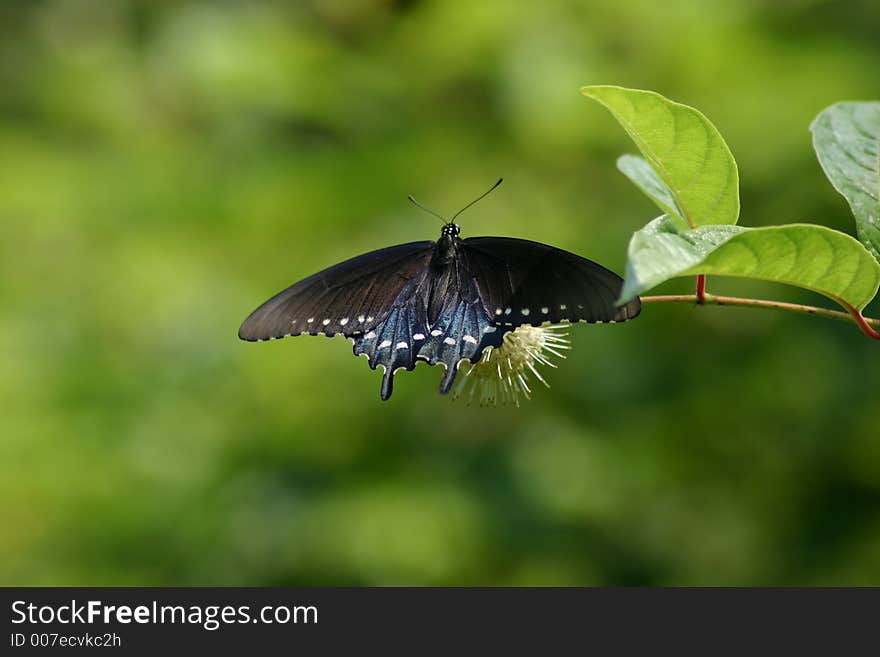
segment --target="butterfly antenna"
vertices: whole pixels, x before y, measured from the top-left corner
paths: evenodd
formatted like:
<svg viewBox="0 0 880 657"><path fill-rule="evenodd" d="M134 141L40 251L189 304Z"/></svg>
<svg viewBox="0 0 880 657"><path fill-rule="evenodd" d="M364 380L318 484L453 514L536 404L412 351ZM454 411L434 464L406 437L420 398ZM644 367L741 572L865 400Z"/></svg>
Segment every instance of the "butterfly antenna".
<svg viewBox="0 0 880 657"><path fill-rule="evenodd" d="M440 219L444 224L448 223L446 219L442 216L436 212L419 203L412 195L408 195L408 200L416 206L426 212Z"/></svg>
<svg viewBox="0 0 880 657"><path fill-rule="evenodd" d="M477 198L469 203L456 213L453 216L449 223L454 222L455 218L482 199L494 190L503 182L503 178L499 178L499 179L492 187Z"/></svg>

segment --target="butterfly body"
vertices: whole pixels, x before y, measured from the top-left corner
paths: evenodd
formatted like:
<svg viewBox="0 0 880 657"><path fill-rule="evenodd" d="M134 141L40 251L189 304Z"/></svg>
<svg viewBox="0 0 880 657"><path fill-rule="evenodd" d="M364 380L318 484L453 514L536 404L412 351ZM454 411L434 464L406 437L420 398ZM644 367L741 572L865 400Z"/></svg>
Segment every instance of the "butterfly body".
<svg viewBox="0 0 880 657"><path fill-rule="evenodd" d="M387 400L392 393L394 376L400 369L413 370L419 360L446 367L439 391L449 392L462 361L478 362L487 347L500 347L504 334L523 324L537 326L549 322L616 322L633 318L641 311L638 298L618 308L616 301L622 286L622 278L592 261L547 245L513 238L493 237L459 238L459 226L449 221L436 242L414 242L367 253L324 270L280 292L258 308L242 324L238 336L250 342L302 334L346 335L353 343L355 355L367 357L371 368L384 367L380 398Z"/></svg>

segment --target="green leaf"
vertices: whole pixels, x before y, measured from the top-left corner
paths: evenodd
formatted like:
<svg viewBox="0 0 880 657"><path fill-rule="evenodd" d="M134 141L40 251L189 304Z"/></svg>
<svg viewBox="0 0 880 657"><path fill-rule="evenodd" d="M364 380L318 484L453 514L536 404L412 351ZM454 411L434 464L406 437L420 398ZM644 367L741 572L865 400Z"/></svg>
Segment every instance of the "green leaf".
<svg viewBox="0 0 880 657"><path fill-rule="evenodd" d="M626 176L662 209L669 215L675 217L684 227L688 225L683 212L678 205L674 195L646 160L638 156L626 154L617 159L617 168Z"/></svg>
<svg viewBox="0 0 880 657"><path fill-rule="evenodd" d="M836 190L846 198L856 219L857 232L861 240L873 255L880 261L880 102L842 102L831 106L819 114L812 124L813 144L822 168Z"/></svg>
<svg viewBox="0 0 880 657"><path fill-rule="evenodd" d="M732 155L719 132L705 116L694 108L671 101L654 92L628 89L612 86L588 86L581 89L582 94L598 101L608 109L635 142L642 154L672 195L678 210L660 204L655 194L648 193L664 211L683 215L687 225L693 227L709 224L736 224L739 213L739 195L737 167Z"/></svg>
<svg viewBox="0 0 880 657"><path fill-rule="evenodd" d="M684 275L687 270L697 265L713 250L733 236L746 229L740 227L719 225L695 230L684 230L670 217L663 215L633 234L629 244L625 280L619 303L624 303L669 279Z"/></svg>
<svg viewBox="0 0 880 657"><path fill-rule="evenodd" d="M789 284L818 292L845 306L850 305L860 310L874 297L880 285L880 265L860 243L848 235L820 225L798 224L753 228L720 225L705 226L690 230L682 229L675 220L665 215L653 221L633 236L629 246L627 269L621 302L626 301L671 278L701 274L745 277Z"/></svg>

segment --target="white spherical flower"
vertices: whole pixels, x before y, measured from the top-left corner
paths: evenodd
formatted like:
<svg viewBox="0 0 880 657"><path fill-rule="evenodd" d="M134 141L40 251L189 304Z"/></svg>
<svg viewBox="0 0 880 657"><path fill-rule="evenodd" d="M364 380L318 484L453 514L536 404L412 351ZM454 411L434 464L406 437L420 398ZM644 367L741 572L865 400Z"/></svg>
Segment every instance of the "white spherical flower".
<svg viewBox="0 0 880 657"><path fill-rule="evenodd" d="M462 398L469 404L476 400L482 405L512 404L518 406L521 398L530 398L531 390L529 383L530 374L549 388L548 384L538 371L539 366L544 365L556 368L551 357L566 358L561 351L570 349L570 342L567 338L567 324L548 324L538 327L523 325L504 335L502 346L495 348L487 348L479 362L469 367L461 378L453 394L453 399Z"/></svg>

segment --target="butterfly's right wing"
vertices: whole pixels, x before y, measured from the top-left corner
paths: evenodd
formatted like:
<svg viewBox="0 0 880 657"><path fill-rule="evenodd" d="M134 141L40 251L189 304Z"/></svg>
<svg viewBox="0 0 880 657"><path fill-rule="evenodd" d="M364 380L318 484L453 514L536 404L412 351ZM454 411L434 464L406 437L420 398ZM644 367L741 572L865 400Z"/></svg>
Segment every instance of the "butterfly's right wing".
<svg viewBox="0 0 880 657"><path fill-rule="evenodd" d="M434 249L434 241L420 241L385 248L358 256L317 273L289 287L262 304L244 321L239 330L239 338L251 341L266 340L304 333L315 334L356 336L369 331L381 323L391 311L400 294L412 279L424 276Z"/></svg>

